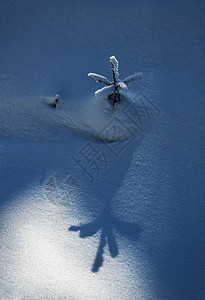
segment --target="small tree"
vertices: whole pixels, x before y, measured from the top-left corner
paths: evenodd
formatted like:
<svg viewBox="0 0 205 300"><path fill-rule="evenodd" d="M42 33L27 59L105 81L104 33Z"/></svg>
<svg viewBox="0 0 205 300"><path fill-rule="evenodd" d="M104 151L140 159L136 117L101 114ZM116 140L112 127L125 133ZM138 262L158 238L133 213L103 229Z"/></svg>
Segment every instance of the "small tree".
<svg viewBox="0 0 205 300"><path fill-rule="evenodd" d="M113 105L114 107L115 103L120 101L120 93L124 91L125 93L127 90L127 84L136 81L140 80L143 78L142 73L136 73L133 75L127 77L123 80L119 80L119 73L118 71L119 63L115 57L116 56L111 56L110 59L113 77L113 82L109 81L106 77L93 73L89 73L87 76L96 81L104 84L108 86L103 88L96 91L94 95L98 95L103 96L113 101Z"/></svg>

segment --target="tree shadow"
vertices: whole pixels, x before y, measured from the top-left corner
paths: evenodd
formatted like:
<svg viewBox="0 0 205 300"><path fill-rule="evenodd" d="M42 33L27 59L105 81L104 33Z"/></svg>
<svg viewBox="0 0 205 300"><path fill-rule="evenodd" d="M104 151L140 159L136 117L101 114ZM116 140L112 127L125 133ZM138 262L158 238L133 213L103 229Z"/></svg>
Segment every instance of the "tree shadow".
<svg viewBox="0 0 205 300"><path fill-rule="evenodd" d="M139 239L141 234L141 229L139 225L132 223L123 221L114 216L112 212L109 203L104 209L101 215L90 223L84 224L77 226L70 226L68 231L79 231L79 236L82 238L91 237L99 231L101 231L100 239L95 259L91 270L95 273L99 271L100 267L102 267L104 259L103 257L104 249L107 244L111 257L114 258L118 255L119 251L116 238L115 232L128 239L132 241L135 241Z"/></svg>
<svg viewBox="0 0 205 300"><path fill-rule="evenodd" d="M96 142L102 145L102 152L109 156L105 156L112 158L107 162L112 162L112 168L106 169L105 174L101 173L101 180L94 182L94 178L90 185L86 181L85 186L90 188L94 193L99 204L102 204L104 208L100 216L89 223L69 227L69 231L79 231L79 236L82 238L90 237L100 231L100 239L95 259L92 268L92 272L98 272L104 261L104 251L106 246L108 247L111 257L114 258L118 255L119 251L115 233L132 241L139 240L141 233L140 225L123 221L116 217L112 211L111 205L111 201L118 192L121 187L127 173L130 167L135 151L145 136L149 132L144 130L147 126L152 118L152 112L154 117L159 116L160 111L150 100L146 98L144 94L136 94L131 98L128 96L122 96L117 111L113 111L113 118L97 135L98 138ZM114 136L118 131L120 139L117 139L118 135ZM87 210L88 208L88 203L86 202ZM81 188L82 186L83 181L81 181ZM134 180L132 184L136 184ZM126 134L123 136L123 131Z"/></svg>

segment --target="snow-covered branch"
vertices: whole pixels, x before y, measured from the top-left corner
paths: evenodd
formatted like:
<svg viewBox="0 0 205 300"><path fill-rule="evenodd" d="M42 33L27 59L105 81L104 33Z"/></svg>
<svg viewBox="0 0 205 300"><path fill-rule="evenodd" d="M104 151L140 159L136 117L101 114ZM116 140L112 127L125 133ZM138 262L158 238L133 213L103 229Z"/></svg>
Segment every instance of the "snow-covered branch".
<svg viewBox="0 0 205 300"><path fill-rule="evenodd" d="M125 83L121 81L121 83L120 81L117 85L118 88L123 90L124 91L128 90L127 89L127 87Z"/></svg>
<svg viewBox="0 0 205 300"><path fill-rule="evenodd" d="M101 75L94 73L90 73L89 72L88 77L98 82L108 85L108 86L112 84L107 78Z"/></svg>
<svg viewBox="0 0 205 300"><path fill-rule="evenodd" d="M114 93L115 89L115 86L113 85L105 87L103 87L103 88L96 91L95 94L96 96L107 97L113 93Z"/></svg>
<svg viewBox="0 0 205 300"><path fill-rule="evenodd" d="M143 78L143 73L134 73L136 74L126 77L123 81L125 84L130 83L136 81L142 80Z"/></svg>
<svg viewBox="0 0 205 300"><path fill-rule="evenodd" d="M112 56L111 58L110 56L110 61L112 68L114 83L114 84L118 82L119 77L118 66L119 68L119 63L115 57L116 56Z"/></svg>
<svg viewBox="0 0 205 300"><path fill-rule="evenodd" d="M109 99L113 101L113 105L115 105L115 103L120 101L120 96L122 93L122 91L127 91L127 86L126 84L143 79L143 77L142 73L136 73L133 75L127 77L123 80L119 80L119 73L118 71L119 63L115 56L110 56L110 61L112 69L113 77L113 82L109 81L105 76L99 75L95 73L89 73L88 76L98 82L100 82L108 86L96 91L95 94L97 96L101 96Z"/></svg>

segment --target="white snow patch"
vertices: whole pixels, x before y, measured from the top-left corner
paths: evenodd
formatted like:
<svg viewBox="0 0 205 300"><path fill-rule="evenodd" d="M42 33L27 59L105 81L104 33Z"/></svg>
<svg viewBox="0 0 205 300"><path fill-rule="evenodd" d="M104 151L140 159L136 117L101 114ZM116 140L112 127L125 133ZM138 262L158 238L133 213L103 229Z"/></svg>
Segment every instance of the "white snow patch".
<svg viewBox="0 0 205 300"><path fill-rule="evenodd" d="M114 71L116 81L118 81L119 74L118 70L119 64L118 60L114 57L116 56L111 56L110 59L110 64L111 62L113 73Z"/></svg>
<svg viewBox="0 0 205 300"><path fill-rule="evenodd" d="M95 95L99 97L105 97L105 98L107 97L115 91L115 86L113 85L109 86L107 86L100 89L95 92Z"/></svg>
<svg viewBox="0 0 205 300"><path fill-rule="evenodd" d="M1 275L4 279L1 288L1 299L73 299L77 300L86 299L147 299L142 287L146 286L140 273L134 274L130 272L123 258L112 259L105 253L105 261L103 271L96 275L90 271L93 260L98 243L99 235L89 239L80 239L76 234L72 234L67 230L69 225L76 222L76 216L69 210L64 207L58 207L54 205L43 196L43 187L37 190L31 190L25 195L20 195L15 200L17 205L8 206L1 212L1 228L3 229L0 242L1 254Z"/></svg>

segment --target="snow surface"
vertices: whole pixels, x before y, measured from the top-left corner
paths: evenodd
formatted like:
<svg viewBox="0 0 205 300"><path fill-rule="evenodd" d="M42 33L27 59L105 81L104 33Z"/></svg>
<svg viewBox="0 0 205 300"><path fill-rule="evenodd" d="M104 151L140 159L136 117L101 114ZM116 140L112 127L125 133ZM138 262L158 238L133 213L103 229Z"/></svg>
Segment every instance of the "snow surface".
<svg viewBox="0 0 205 300"><path fill-rule="evenodd" d="M1 276L0 299L6 300L21 299L91 299L205 300L205 251L204 134L205 6L204 1L96 1L68 1L0 0L0 7L0 178L0 272ZM143 72L145 80L134 83L129 91L115 107L101 97L95 97L94 92L101 84L90 80L86 75L93 69L111 79L109 59L114 54L119 61L122 78L139 71ZM100 156L101 170L92 172L91 177L79 167L79 160L83 163L83 154L86 149ZM57 109L51 106L56 94L60 95Z"/></svg>

